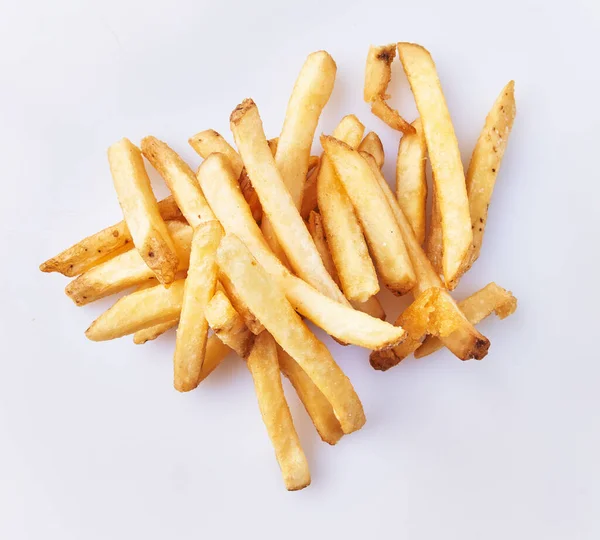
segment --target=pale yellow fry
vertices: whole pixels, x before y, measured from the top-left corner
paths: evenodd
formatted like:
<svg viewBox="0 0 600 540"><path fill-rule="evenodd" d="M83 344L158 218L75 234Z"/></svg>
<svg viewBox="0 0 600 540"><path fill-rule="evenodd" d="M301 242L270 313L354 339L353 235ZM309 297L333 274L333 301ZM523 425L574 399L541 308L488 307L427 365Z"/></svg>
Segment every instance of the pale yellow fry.
<svg viewBox="0 0 600 540"><path fill-rule="evenodd" d="M219 223L213 220L201 223L195 230L192 242L189 268L184 290L184 296L177 334L174 358L174 387L179 391L183 392L192 390L199 384L208 333L208 323L205 316L205 308L215 292L217 277L216 253L223 234L223 230Z"/></svg>
<svg viewBox="0 0 600 540"><path fill-rule="evenodd" d="M390 97L386 92L391 78L391 66L396 54L396 47L394 43L389 45L377 46L371 45L368 52L365 71L364 96L365 102L369 103L380 97L386 99Z"/></svg>
<svg viewBox="0 0 600 540"><path fill-rule="evenodd" d="M323 136L321 140L326 155L331 161L341 182L353 205L363 230L378 272L386 286L395 294L404 294L410 291L415 284L415 275L400 231L393 214L366 160L355 150L335 138Z"/></svg>
<svg viewBox="0 0 600 540"><path fill-rule="evenodd" d="M205 160L211 153L221 153L227 157L235 174L236 178L239 178L244 166L241 158L234 148L215 130L209 129L196 134L188 140L193 149Z"/></svg>
<svg viewBox="0 0 600 540"><path fill-rule="evenodd" d="M253 378L257 399L263 420L275 452L287 490L292 491L301 489L309 485L311 480L308 464L293 422L291 414L284 394L278 361L276 343L268 332L263 332L258 336L247 360L247 366Z"/></svg>
<svg viewBox="0 0 600 540"><path fill-rule="evenodd" d="M427 196L426 163L427 149L420 119L416 119L413 123L416 133L404 135L400 141L398 152L396 170L396 196L404 214L410 223L417 239L421 245L424 241L426 229L426 208Z"/></svg>
<svg viewBox="0 0 600 540"><path fill-rule="evenodd" d="M153 340L157 338L172 328L176 327L179 321L179 317L167 322L152 326L148 328L140 330L134 333L133 340L134 344L144 344L149 341Z"/></svg>
<svg viewBox="0 0 600 540"><path fill-rule="evenodd" d="M154 137L150 136L142 139L141 148L143 154L162 177L171 191L178 205L189 224L195 228L203 221L214 219L214 216L206 200L203 195L193 171L167 144Z"/></svg>
<svg viewBox="0 0 600 540"><path fill-rule="evenodd" d="M358 147L359 152L365 152L373 156L380 170L384 166L385 154L384 149L381 141L379 137L375 132L371 131L364 138ZM338 137L333 137L343 140Z"/></svg>
<svg viewBox="0 0 600 540"><path fill-rule="evenodd" d="M394 109L382 98L376 98L371 104L371 110L373 114L379 118L390 127L405 134L414 134L414 127L400 115L398 111Z"/></svg>
<svg viewBox="0 0 600 540"><path fill-rule="evenodd" d="M178 265L176 250L165 223L162 218L145 168L140 150L127 139L123 139L109 147L108 155L112 177L116 193L135 246L146 263L152 270L160 282L166 284L170 283L174 280Z"/></svg>
<svg viewBox="0 0 600 540"><path fill-rule="evenodd" d="M434 180L443 236L443 268L446 284L451 290L456 284L456 279L465 263L472 240L471 224L465 178L457 140L433 59L428 51L421 46L409 43L398 43L399 56L412 89L421 120Z"/></svg>
<svg viewBox="0 0 600 540"><path fill-rule="evenodd" d="M252 100L246 100L233 111L230 121L235 140L253 185L257 192L264 212L270 219L282 248L297 275L331 298L340 303L347 304L347 300L326 270L307 229L289 192L283 182L267 144L257 107Z"/></svg>
<svg viewBox="0 0 600 540"><path fill-rule="evenodd" d="M298 311L339 341L356 345L371 349L380 349L397 345L404 337L404 333L401 329L349 308L330 299L300 279L290 274L268 248L241 192L231 169L225 157L219 154L214 154L203 163L198 172L199 181L212 209L228 234L234 234L242 240L262 266L268 271L272 279L284 288L286 296Z"/></svg>
<svg viewBox="0 0 600 540"><path fill-rule="evenodd" d="M476 325L494 312L501 320L514 313L517 307L517 299L513 296L511 292L504 289L492 282L472 295L458 303L460 309L471 324ZM422 358L444 347L443 343L436 336L427 336L424 342L415 352L415 358Z"/></svg>
<svg viewBox="0 0 600 540"><path fill-rule="evenodd" d="M79 307L110 295L120 292L149 280L154 280L155 273L149 268L137 250L129 250L101 264L90 269L73 280L65 287L65 292ZM178 271L184 270L188 268L192 233L192 229L189 225L176 221L167 222L167 228L173 240L179 262Z"/></svg>
<svg viewBox="0 0 600 540"><path fill-rule="evenodd" d="M279 344L300 365L331 404L344 432L349 433L361 428L365 421L362 405L351 383L336 363L324 344L318 340L305 324L286 298L282 289L257 262L245 245L235 235L226 235L217 252L217 260L221 271L227 274L249 307Z"/></svg>
<svg viewBox="0 0 600 540"><path fill-rule="evenodd" d="M279 364L281 371L288 379L294 388L305 409L309 415L314 425L322 440L331 445L336 444L343 435L340 424L335 415L332 407L328 400L312 381L306 373L291 356L278 346L278 354Z"/></svg>

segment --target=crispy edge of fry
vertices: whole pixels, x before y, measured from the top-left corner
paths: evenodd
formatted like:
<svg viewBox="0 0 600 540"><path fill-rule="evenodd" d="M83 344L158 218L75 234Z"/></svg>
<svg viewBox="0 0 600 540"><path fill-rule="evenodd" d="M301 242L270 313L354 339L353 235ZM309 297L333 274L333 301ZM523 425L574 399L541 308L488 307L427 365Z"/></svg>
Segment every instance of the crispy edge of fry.
<svg viewBox="0 0 600 540"><path fill-rule="evenodd" d="M408 43L397 43L398 53L412 90L421 119L433 175L443 237L442 264L447 287L453 289L456 285L456 280L465 265L472 241L471 221L464 172L457 140L452 122L433 59L428 51L419 45Z"/></svg>
<svg viewBox="0 0 600 540"><path fill-rule="evenodd" d="M276 455L287 491L299 490L309 485L311 480L308 463L300 442L284 393L281 378L276 345L275 341L268 332L262 332L256 339L246 363L253 379L260 412Z"/></svg>
<svg viewBox="0 0 600 540"><path fill-rule="evenodd" d="M358 152L365 152L373 156L380 170L381 170L384 164L385 156L383 145L380 138L374 131L370 131L363 139L358 147Z"/></svg>
<svg viewBox="0 0 600 540"><path fill-rule="evenodd" d="M212 298L208 303L205 309L205 315L208 322L217 337L225 344L232 349L242 358L247 358L252 348L254 341L254 334L249 330L240 314L235 309L226 295L223 291L217 290Z"/></svg>
<svg viewBox="0 0 600 540"><path fill-rule="evenodd" d="M365 77L363 97L365 102L369 103L378 97L385 99L391 97L386 93L392 75L391 70L391 66L396 54L396 44L390 44L382 46L370 46L367 57L365 71Z"/></svg>
<svg viewBox="0 0 600 540"><path fill-rule="evenodd" d="M204 160L212 153L220 153L226 156L230 163L236 177L239 178L243 169L243 163L241 158L234 148L215 130L209 129L198 133L190 138L188 141L190 145Z"/></svg>
<svg viewBox="0 0 600 540"><path fill-rule="evenodd" d="M510 291L506 290L492 282L462 301L458 302L459 307L467 319L471 324L475 325L494 313L502 320L514 313L517 308L517 300ZM422 358L444 347L439 338L429 335L415 353L415 358Z"/></svg>
<svg viewBox="0 0 600 540"><path fill-rule="evenodd" d="M371 112L390 127L393 129L409 135L414 133L414 127L400 115L398 111L394 109L382 98L379 97L371 102Z"/></svg>
<svg viewBox="0 0 600 540"><path fill-rule="evenodd" d="M331 405L327 399L297 362L278 345L277 347L279 364L281 371L288 379L294 388L306 411L310 417L321 439L325 442L331 445L335 445L344 434Z"/></svg>
<svg viewBox="0 0 600 540"><path fill-rule="evenodd" d="M426 213L427 191L426 168L427 148L421 125L421 120L417 119L412 124L416 133L405 135L401 138L398 149L396 169L396 197L401 208L412 227L418 241L422 245L425 239L426 229Z"/></svg>
<svg viewBox="0 0 600 540"><path fill-rule="evenodd" d="M309 233L288 190L285 185L267 145L261 120L255 103L247 98L231 113L230 124L235 140L253 185L259 196L264 214L268 216L277 236L280 245L295 272L303 279L339 303L350 305L325 268Z"/></svg>
<svg viewBox="0 0 600 540"><path fill-rule="evenodd" d="M258 263L240 239L233 235L226 235L221 243L217 252L217 261L223 273L227 274L246 303L281 347L299 364L331 404L344 432L350 433L361 428L366 421L362 405L350 381L337 364L326 347L308 328L286 298L283 290Z"/></svg>
<svg viewBox="0 0 600 540"><path fill-rule="evenodd" d="M143 154L150 163L159 173L171 191L178 205L186 219L191 226L196 227L203 221L214 220L214 215L203 194L192 170L182 158L164 142L152 136L148 136L141 140L141 150Z"/></svg>
<svg viewBox="0 0 600 540"><path fill-rule="evenodd" d="M133 241L124 219L122 221L85 238L40 265L40 271L45 272L58 272L68 277L74 277L92 268L109 260L133 247ZM170 196L158 202L159 211L164 221L179 219L182 215L173 197Z"/></svg>
<svg viewBox="0 0 600 540"><path fill-rule="evenodd" d="M140 150L125 138L111 146L108 150L108 156L111 173L116 193L135 246L146 263L152 270L159 281L164 284L168 284L174 281L178 265L176 250L165 223L160 214Z"/></svg>
<svg viewBox="0 0 600 540"><path fill-rule="evenodd" d="M134 333L133 338L134 345L135 344L141 345L157 338L172 328L176 327L179 321L179 316L169 321L140 330Z"/></svg>
<svg viewBox="0 0 600 540"><path fill-rule="evenodd" d="M185 281L183 301L177 333L174 356L174 387L179 391L184 392L192 390L198 386L203 365L208 331L208 323L205 316L205 310L206 306L215 293L218 270L216 260L217 249L224 234L222 227L216 220L202 222L195 230L191 246L190 263L187 277Z"/></svg>
<svg viewBox="0 0 600 540"><path fill-rule="evenodd" d="M321 141L327 157L331 162L353 205L361 225L377 270L383 282L394 294L405 294L415 286L416 278L400 230L392 211L381 190L368 162L372 157L367 154L361 154L346 144L332 137L322 136ZM380 175L379 169L375 166Z"/></svg>
<svg viewBox="0 0 600 540"><path fill-rule="evenodd" d="M198 178L211 207L227 233L236 235L243 241L257 260L268 272L275 281L283 286L288 299L300 313L338 340L370 349L384 349L399 344L404 338L404 331L386 322L349 308L330 299L300 279L290 274L269 249L257 225L252 218L251 212L241 193L226 157L220 154L214 154L203 163L198 172Z"/></svg>

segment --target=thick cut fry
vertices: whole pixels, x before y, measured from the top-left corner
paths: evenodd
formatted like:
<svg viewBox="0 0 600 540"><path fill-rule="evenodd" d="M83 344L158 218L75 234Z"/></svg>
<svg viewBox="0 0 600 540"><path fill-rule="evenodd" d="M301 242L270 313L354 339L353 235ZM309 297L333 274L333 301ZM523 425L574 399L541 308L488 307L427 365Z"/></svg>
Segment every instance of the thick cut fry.
<svg viewBox="0 0 600 540"><path fill-rule="evenodd" d="M395 44L380 46L370 46L367 58L365 73L364 98L365 102L370 103L379 97L386 99L390 97L386 92L391 78L391 66L396 54L396 48Z"/></svg>
<svg viewBox="0 0 600 540"><path fill-rule="evenodd" d="M118 293L131 287L154 279L154 273L147 265L137 250L129 250L91 269L77 277L66 286L65 292L79 307L110 295ZM167 227L174 243L179 263L178 271L187 269L189 262L189 257L192 235L192 227L177 221L167 222Z"/></svg>
<svg viewBox="0 0 600 540"><path fill-rule="evenodd" d="M396 170L396 196L404 214L411 225L416 237L420 244L424 243L426 228L426 205L427 197L426 164L427 148L419 118L412 124L416 133L403 136L400 141L398 152Z"/></svg>
<svg viewBox="0 0 600 540"><path fill-rule="evenodd" d="M176 327L179 321L179 317L167 322L152 326L148 328L140 330L136 332L133 337L133 342L136 344L144 344L148 342L157 338L172 328Z"/></svg>
<svg viewBox="0 0 600 540"><path fill-rule="evenodd" d="M413 93L421 120L432 170L443 238L443 247L442 258L444 275L447 286L451 289L455 288L457 278L465 263L472 240L471 224L465 178L457 140L433 59L427 50L418 45L407 43L398 43L398 52Z"/></svg>
<svg viewBox="0 0 600 540"><path fill-rule="evenodd" d="M289 303L280 287L256 261L246 246L235 236L227 235L219 246L217 258L220 269L228 276L249 307L279 344L300 365L331 404L344 432L350 433L360 428L366 422L361 403L349 380L335 362L326 347L315 337Z"/></svg>
<svg viewBox="0 0 600 540"><path fill-rule="evenodd" d="M385 152L381 141L378 135L372 131L366 135L358 147L359 152L365 152L371 155L375 160L380 170L383 167L385 158ZM334 134L335 138L341 139Z"/></svg>
<svg viewBox="0 0 600 540"><path fill-rule="evenodd" d="M215 220L202 223L196 228L193 236L188 274L185 282L184 295L177 335L174 359L174 387L181 392L192 390L199 384L208 333L208 323L205 316L205 308L215 292L217 277L216 253L223 234L223 230L219 223Z"/></svg>
<svg viewBox="0 0 600 540"><path fill-rule="evenodd" d="M59 254L40 265L40 271L45 272L58 272L68 277L74 277L100 264L133 247L133 240L124 220L85 238ZM158 202L159 211L164 221L179 219L182 215L173 197L171 196Z"/></svg>
<svg viewBox="0 0 600 540"><path fill-rule="evenodd" d="M220 153L226 156L230 163L236 177L239 178L242 172L244 166L241 158L234 148L215 130L209 129L196 134L188 140L193 149L205 160L211 153Z"/></svg>
<svg viewBox="0 0 600 540"><path fill-rule="evenodd" d="M343 435L340 424L335 415L330 403L305 372L290 355L278 346L278 353L279 365L282 372L288 379L294 388L304 406L320 436L323 441L331 445L335 445Z"/></svg>
<svg viewBox="0 0 600 540"><path fill-rule="evenodd" d="M247 366L252 376L261 414L277 458L287 490L292 491L301 489L309 485L311 480L307 459L301 446L283 390L278 360L276 343L268 332L263 332L257 338L247 361Z"/></svg>
<svg viewBox="0 0 600 540"><path fill-rule="evenodd" d="M483 129L476 144L467 173L466 182L470 208L471 222L473 233L473 243L468 263L465 271L469 269L479 256L486 224L488 210L497 176L516 114L516 107L514 95L514 81L510 81L502 91L488 115Z"/></svg>
<svg viewBox="0 0 600 540"><path fill-rule="evenodd" d="M494 312L501 320L514 313L517 307L517 299L513 296L511 292L504 289L492 282L464 300L457 303L460 309L471 324L476 325ZM429 335L425 340L421 346L415 351L415 358L422 358L444 347L439 338Z"/></svg>
<svg viewBox="0 0 600 540"><path fill-rule="evenodd" d="M356 345L371 349L384 349L400 343L404 337L402 329L396 328L389 324L349 308L330 299L300 279L290 274L268 248L259 228L252 218L251 212L242 195L233 173L224 156L216 154L211 156L203 163L198 172L198 177L204 193L217 217L228 234L234 234L242 240L262 266L268 271L274 281L282 286L288 299L299 312L339 341Z"/></svg>
<svg viewBox="0 0 600 540"><path fill-rule="evenodd" d="M386 286L395 294L404 294L410 291L415 284L415 276L400 230L392 212L372 173L368 163L359 153L344 143L334 138L323 136L321 139L327 158L331 160L338 176L353 204L361 224L378 272Z"/></svg>
<svg viewBox="0 0 600 540"><path fill-rule="evenodd" d="M394 109L384 100L380 98L376 98L371 104L371 109L372 113L384 122L390 127L405 134L413 134L415 130L413 126L400 115L398 111Z"/></svg>
<svg viewBox="0 0 600 540"><path fill-rule="evenodd" d="M325 268L307 229L289 192L283 182L267 144L257 107L252 100L246 100L233 111L230 119L232 132L253 185L257 192L264 212L270 219L280 244L293 269L300 277L337 302L348 304L346 299Z"/></svg>
<svg viewBox="0 0 600 540"><path fill-rule="evenodd" d="M183 214L190 225L195 228L203 221L214 219L214 215L204 197L192 169L167 144L153 137L149 136L144 138L141 143L141 149L143 154L166 182Z"/></svg>
<svg viewBox="0 0 600 540"><path fill-rule="evenodd" d="M205 316L209 325L217 336L224 343L232 349L242 358L246 358L250 352L254 341L254 334L249 330L240 314L235 309L223 291L217 291L207 305L205 311Z"/></svg>

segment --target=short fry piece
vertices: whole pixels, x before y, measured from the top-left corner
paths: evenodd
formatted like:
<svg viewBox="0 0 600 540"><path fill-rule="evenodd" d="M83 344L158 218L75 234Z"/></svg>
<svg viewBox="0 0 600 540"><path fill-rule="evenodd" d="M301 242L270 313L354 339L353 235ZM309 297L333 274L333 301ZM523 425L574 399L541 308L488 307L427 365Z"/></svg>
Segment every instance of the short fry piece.
<svg viewBox="0 0 600 540"><path fill-rule="evenodd" d="M453 289L465 263L472 240L471 224L465 178L457 140L433 59L428 51L421 46L409 43L397 43L399 56L412 89L421 120L432 170L443 238L443 248L442 261L444 277L448 288Z"/></svg>
<svg viewBox="0 0 600 540"><path fill-rule="evenodd" d="M292 491L301 489L309 485L311 480L307 459L301 446L283 390L277 355L276 343L268 332L263 332L257 338L247 361L247 366L253 378L260 411L275 452L287 490Z"/></svg>
<svg viewBox="0 0 600 540"><path fill-rule="evenodd" d="M176 327L179 321L179 317L167 322L152 326L148 328L140 330L135 333L133 337L133 342L136 344L144 344L149 341L153 340L157 338L172 328Z"/></svg>
<svg viewBox="0 0 600 540"><path fill-rule="evenodd" d="M201 132L191 137L188 141L194 150L205 160L211 153L219 153L226 156L230 163L236 178L240 177L244 165L239 155L233 147L215 130L210 129Z"/></svg>
<svg viewBox="0 0 600 540"><path fill-rule="evenodd" d="M236 236L228 235L222 241L217 254L217 260L221 271L227 275L249 307L279 344L301 367L310 377L331 404L344 432L349 433L361 428L365 421L364 411L351 383L333 359L326 347L311 332L287 300L280 286L274 282L254 258L246 246Z"/></svg>
<svg viewBox="0 0 600 540"><path fill-rule="evenodd" d="M419 118L412 124L415 129L415 133L405 135L401 138L398 151L396 170L396 196L404 214L410 223L417 239L421 245L424 241L426 229L426 214L427 186L425 166L426 164L427 148Z"/></svg>
<svg viewBox="0 0 600 540"><path fill-rule="evenodd" d="M414 127L400 115L398 111L392 108L386 101L381 98L376 98L371 104L371 109L372 113L384 122L390 127L405 134L414 134Z"/></svg>
<svg viewBox="0 0 600 540"><path fill-rule="evenodd" d="M381 141L378 135L374 131L370 131L364 138L358 147L359 152L365 152L371 155L375 160L380 170L383 167L385 158L385 152Z"/></svg>
<svg viewBox="0 0 600 540"><path fill-rule="evenodd" d="M396 48L395 44L380 46L370 46L367 58L365 73L364 98L365 102L370 103L379 97L386 99L390 97L386 92L391 78L391 66L396 54Z"/></svg>
<svg viewBox="0 0 600 540"><path fill-rule="evenodd" d="M215 292L217 277L216 252L224 232L218 222L214 220L202 223L196 228L193 236L188 274L185 282L184 295L177 335L174 359L174 387L181 392L192 390L199 384L208 333L208 323L205 316L205 308Z"/></svg>

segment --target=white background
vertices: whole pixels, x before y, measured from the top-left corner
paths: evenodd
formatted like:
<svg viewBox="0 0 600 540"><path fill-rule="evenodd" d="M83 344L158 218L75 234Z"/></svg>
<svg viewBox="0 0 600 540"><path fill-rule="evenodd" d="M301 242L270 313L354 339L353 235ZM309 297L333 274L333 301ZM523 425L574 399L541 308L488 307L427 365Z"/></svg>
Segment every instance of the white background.
<svg viewBox="0 0 600 540"><path fill-rule="evenodd" d="M596 0L547 1L325 2L182 2L117 0L33 2L2 0L0 23L1 280L0 439L0 539L237 538L400 538L413 540L596 539L600 537L600 391L600 356L598 342L599 126L599 8ZM369 368L366 350L330 346L362 397L368 419L365 428L331 448L320 442L294 395L289 399L312 471L313 485L298 493L286 493L257 407L250 376L241 361L230 358L198 390L183 396L172 390L172 334L144 346L134 346L129 338L95 345L84 337L85 328L113 299L78 309L63 295L64 277L39 273L40 262L82 237L121 219L106 161L106 147L125 135L136 142L149 133L166 140L196 168L200 160L185 142L195 132L211 127L229 136L228 116L245 96L257 101L269 137L278 135L291 88L307 53L326 48L338 62L335 92L323 116L320 131L329 132L343 114L354 113L382 135L387 150L386 175L392 181L399 136L373 117L362 100L363 68L369 43L415 41L428 47L435 58L466 162L489 109L506 81L515 78L518 114L494 195L482 255L457 292L461 298L493 280L516 293L519 311L504 322L492 317L480 326L493 342L483 362L460 362L444 351L422 361L410 359L383 375ZM395 63L392 103L413 120L414 106L400 67ZM392 318L400 308L385 298Z"/></svg>

